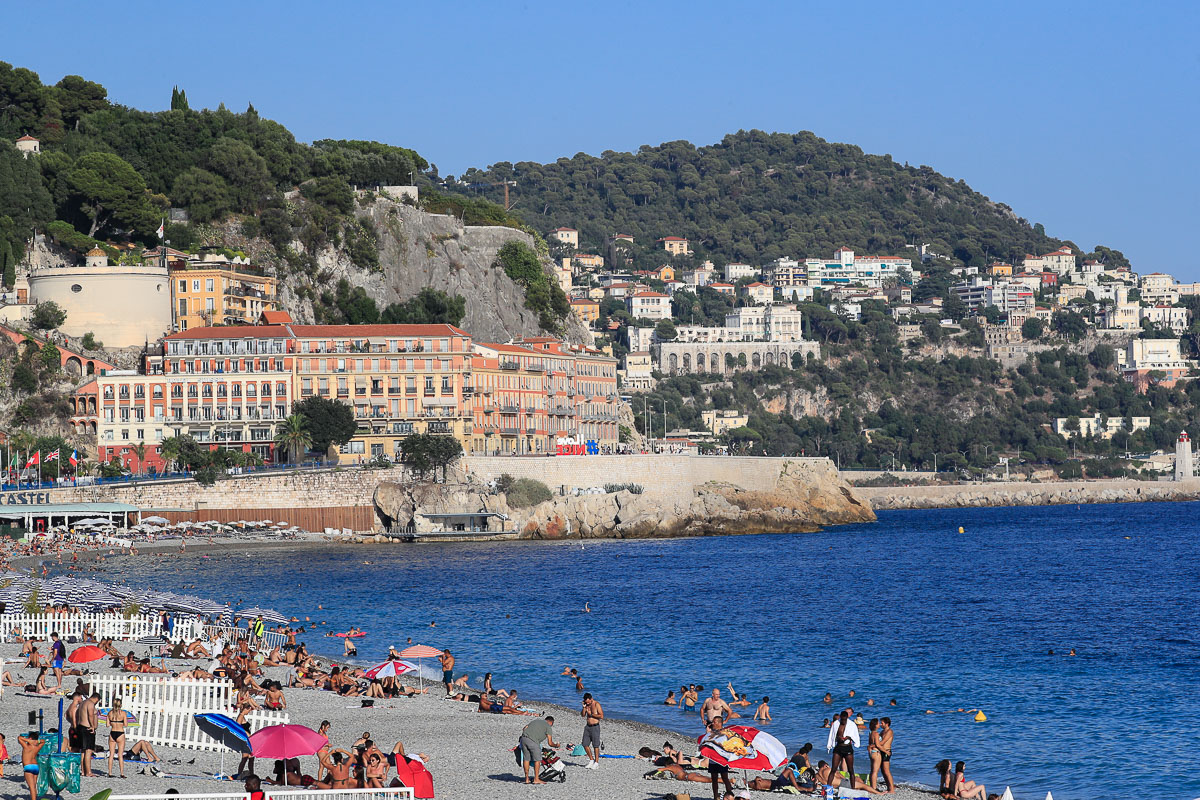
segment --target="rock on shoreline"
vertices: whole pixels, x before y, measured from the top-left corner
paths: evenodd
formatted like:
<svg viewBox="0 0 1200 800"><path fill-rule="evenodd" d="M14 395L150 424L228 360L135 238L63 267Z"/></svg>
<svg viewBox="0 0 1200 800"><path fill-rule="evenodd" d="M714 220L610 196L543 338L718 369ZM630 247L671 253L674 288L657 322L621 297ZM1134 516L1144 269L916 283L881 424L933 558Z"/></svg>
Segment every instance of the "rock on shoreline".
<svg viewBox="0 0 1200 800"><path fill-rule="evenodd" d="M874 512L833 469L819 469L784 462L773 486L760 488L715 481L689 487L662 485L646 488L642 494L626 490L600 494L561 495L528 509L512 509L503 495L490 494L474 483L432 484L380 484L374 495L375 507L390 520L404 524L422 514L460 511L504 513L512 518L508 529L527 539L600 538L647 538L782 532L812 532L826 525L874 521Z"/></svg>

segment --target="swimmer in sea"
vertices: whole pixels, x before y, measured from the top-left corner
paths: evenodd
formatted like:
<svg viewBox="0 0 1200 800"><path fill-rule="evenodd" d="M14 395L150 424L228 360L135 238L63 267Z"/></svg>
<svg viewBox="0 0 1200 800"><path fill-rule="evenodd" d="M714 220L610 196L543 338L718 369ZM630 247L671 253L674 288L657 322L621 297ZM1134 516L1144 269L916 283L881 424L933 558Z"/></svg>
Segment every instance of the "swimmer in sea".
<svg viewBox="0 0 1200 800"><path fill-rule="evenodd" d="M827 692L823 698L823 702L827 704L832 704L832 694Z"/></svg>
<svg viewBox="0 0 1200 800"><path fill-rule="evenodd" d="M585 601L585 605L583 609L584 614L585 613L590 613L591 610L587 601Z"/></svg>
<svg viewBox="0 0 1200 800"><path fill-rule="evenodd" d="M678 704L675 698L675 694L674 690L669 690L666 698L663 702L664 705L672 706L676 706Z"/></svg>

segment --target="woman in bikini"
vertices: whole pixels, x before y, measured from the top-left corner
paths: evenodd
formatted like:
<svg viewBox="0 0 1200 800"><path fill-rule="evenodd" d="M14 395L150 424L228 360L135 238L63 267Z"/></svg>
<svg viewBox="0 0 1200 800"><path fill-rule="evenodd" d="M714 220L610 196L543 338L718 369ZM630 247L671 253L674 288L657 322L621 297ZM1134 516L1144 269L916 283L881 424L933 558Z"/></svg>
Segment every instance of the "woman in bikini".
<svg viewBox="0 0 1200 800"><path fill-rule="evenodd" d="M110 739L108 743L108 776L113 778L113 762L115 758L119 767L120 775L122 779L126 777L124 773L124 754L126 723L126 714L123 708L121 697L117 697L113 700L113 705L109 711L107 721L110 732Z"/></svg>
<svg viewBox="0 0 1200 800"><path fill-rule="evenodd" d="M954 787L954 797L964 800L984 800L987 796L985 786L965 778L965 762L959 760L955 767L953 789Z"/></svg>
<svg viewBox="0 0 1200 800"><path fill-rule="evenodd" d="M882 761L879 738L879 722L878 718L872 718L869 722L868 752L870 769L868 775L868 783L873 788L878 789L878 775Z"/></svg>
<svg viewBox="0 0 1200 800"><path fill-rule="evenodd" d="M381 756L378 752L373 752L368 756L365 771L365 780L366 784L365 788L383 788L383 784L388 768L387 762Z"/></svg>

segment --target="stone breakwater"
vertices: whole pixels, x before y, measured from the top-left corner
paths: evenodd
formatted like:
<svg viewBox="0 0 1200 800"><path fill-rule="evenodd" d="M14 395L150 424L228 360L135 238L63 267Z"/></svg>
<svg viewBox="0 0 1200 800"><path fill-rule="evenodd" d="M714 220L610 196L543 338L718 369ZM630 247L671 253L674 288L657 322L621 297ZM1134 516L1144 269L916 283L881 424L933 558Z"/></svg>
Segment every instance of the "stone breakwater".
<svg viewBox="0 0 1200 800"><path fill-rule="evenodd" d="M856 487L855 491L877 511L883 510L1081 504L1169 501L1188 501L1200 499L1200 478L1178 482L1150 482L1125 480L1071 481L1038 483L1012 482L952 485L880 487Z"/></svg>

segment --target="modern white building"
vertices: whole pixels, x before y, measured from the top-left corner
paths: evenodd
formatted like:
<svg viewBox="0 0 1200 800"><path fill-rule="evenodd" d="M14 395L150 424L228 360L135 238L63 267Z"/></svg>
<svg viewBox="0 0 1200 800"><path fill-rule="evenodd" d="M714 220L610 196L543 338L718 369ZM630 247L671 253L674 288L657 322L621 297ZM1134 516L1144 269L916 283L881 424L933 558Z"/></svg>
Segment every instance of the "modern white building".
<svg viewBox="0 0 1200 800"><path fill-rule="evenodd" d="M672 315L671 310L671 298L666 294L649 291L639 291L629 295L626 299L627 310L634 319L661 320L670 319Z"/></svg>
<svg viewBox="0 0 1200 800"><path fill-rule="evenodd" d="M724 277L726 282L732 283L738 280L743 279L752 278L757 274L757 270L749 264L739 263L731 263L724 266Z"/></svg>
<svg viewBox="0 0 1200 800"><path fill-rule="evenodd" d="M951 289L969 309L977 309L995 306L1003 313L1016 310L1027 310L1034 306L1034 292L1026 287L1004 281L991 282L988 278L973 277L969 281L952 286Z"/></svg>
<svg viewBox="0 0 1200 800"><path fill-rule="evenodd" d="M1070 418L1056 418L1053 427L1055 433L1068 438L1074 435L1078 435L1082 437L1095 436L1105 439L1111 439L1115 433L1123 429L1132 432L1149 429L1150 418L1146 416L1129 417L1127 426L1125 417L1118 416L1102 418L1101 413L1096 413L1093 417L1078 417L1078 430L1071 430Z"/></svg>
<svg viewBox="0 0 1200 800"><path fill-rule="evenodd" d="M911 260L897 257L857 256L851 249L843 247L836 250L832 261L817 259L806 259L805 266L808 285L816 287L834 285L857 284L870 287L880 287L887 278L896 278L902 270L911 270Z"/></svg>

